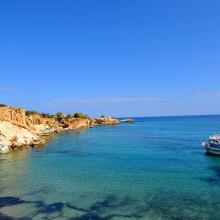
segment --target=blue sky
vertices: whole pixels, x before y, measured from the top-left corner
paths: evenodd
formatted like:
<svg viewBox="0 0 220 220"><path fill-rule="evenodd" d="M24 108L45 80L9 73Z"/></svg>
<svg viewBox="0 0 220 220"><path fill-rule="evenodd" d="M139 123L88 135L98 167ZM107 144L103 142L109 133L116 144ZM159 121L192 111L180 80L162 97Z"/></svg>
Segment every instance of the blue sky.
<svg viewBox="0 0 220 220"><path fill-rule="evenodd" d="M51 112L63 111L64 113L81 111L96 117L101 114L119 116L183 115L194 114L220 114L220 2L216 0L108 0L51 0L15 1L8 0L0 2L0 103L16 106L23 106L29 109L36 109L43 112Z"/></svg>

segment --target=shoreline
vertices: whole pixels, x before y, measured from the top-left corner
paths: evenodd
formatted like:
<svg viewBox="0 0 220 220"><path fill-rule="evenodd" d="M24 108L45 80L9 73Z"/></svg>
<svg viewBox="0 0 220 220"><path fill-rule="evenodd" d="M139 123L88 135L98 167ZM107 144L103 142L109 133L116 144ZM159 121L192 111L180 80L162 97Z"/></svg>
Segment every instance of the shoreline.
<svg viewBox="0 0 220 220"><path fill-rule="evenodd" d="M35 111L27 111L23 108L16 108L4 105L0 105L0 153L7 153L14 149L21 148L29 146L34 147L41 147L48 143L53 138L54 134L64 131L73 131L77 129L84 129L92 128L96 126L111 125L116 125L125 122L133 122L133 119L125 119L121 120L110 117L103 116L98 118L92 119L87 115L80 113L76 113L73 115L70 114L64 115L60 112L56 113L56 115L52 115L43 113L39 113Z"/></svg>

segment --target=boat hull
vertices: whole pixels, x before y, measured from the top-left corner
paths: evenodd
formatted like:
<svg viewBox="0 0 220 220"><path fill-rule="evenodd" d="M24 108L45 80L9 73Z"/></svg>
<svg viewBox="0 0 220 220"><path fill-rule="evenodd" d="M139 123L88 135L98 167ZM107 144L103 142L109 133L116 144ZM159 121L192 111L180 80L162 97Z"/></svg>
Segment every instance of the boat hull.
<svg viewBox="0 0 220 220"><path fill-rule="evenodd" d="M220 157L220 145L218 144L219 145L214 145L207 142L205 142L202 144L208 154L217 155L219 155Z"/></svg>
<svg viewBox="0 0 220 220"><path fill-rule="evenodd" d="M220 156L220 151L219 150L211 149L207 149L206 147L206 152L209 154L216 155Z"/></svg>

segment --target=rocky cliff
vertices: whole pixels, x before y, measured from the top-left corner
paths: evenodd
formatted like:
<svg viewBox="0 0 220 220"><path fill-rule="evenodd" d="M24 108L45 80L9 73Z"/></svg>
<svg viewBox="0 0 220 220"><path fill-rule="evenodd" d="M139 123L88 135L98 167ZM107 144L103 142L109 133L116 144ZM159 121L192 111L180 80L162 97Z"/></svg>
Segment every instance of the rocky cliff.
<svg viewBox="0 0 220 220"><path fill-rule="evenodd" d="M15 125L26 128L26 121L25 110L22 108L14 108L7 106L2 105L1 107L0 105L0 121L6 121L10 122Z"/></svg>
<svg viewBox="0 0 220 220"><path fill-rule="evenodd" d="M92 127L98 125L115 125L120 123L120 121L116 119L109 117L104 117L92 119L87 116L83 114L77 114L77 117L82 116L82 118L77 118L71 115L65 116L54 116L46 114L42 114L34 112L27 114L24 108L13 108L8 106L0 105L0 152L5 153L13 149L18 147L29 146L38 146L43 144L50 139L52 134L59 131L75 129Z"/></svg>

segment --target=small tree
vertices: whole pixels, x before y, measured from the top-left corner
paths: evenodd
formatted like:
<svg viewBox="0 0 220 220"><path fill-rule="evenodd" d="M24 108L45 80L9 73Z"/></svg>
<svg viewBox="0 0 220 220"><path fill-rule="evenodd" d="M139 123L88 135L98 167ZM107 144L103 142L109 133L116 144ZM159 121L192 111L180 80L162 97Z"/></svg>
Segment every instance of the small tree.
<svg viewBox="0 0 220 220"><path fill-rule="evenodd" d="M67 114L66 117L68 119L72 119L73 117L73 115L71 114Z"/></svg>
<svg viewBox="0 0 220 220"><path fill-rule="evenodd" d="M30 110L32 111L27 111L25 112L26 116L35 115L35 114L39 114L40 113L34 110Z"/></svg>
<svg viewBox="0 0 220 220"><path fill-rule="evenodd" d="M86 119L90 119L90 117L88 115L81 113L78 112L74 114L74 117L77 118Z"/></svg>
<svg viewBox="0 0 220 220"><path fill-rule="evenodd" d="M53 118L53 115L51 115L47 113L41 113L41 116L44 118Z"/></svg>
<svg viewBox="0 0 220 220"><path fill-rule="evenodd" d="M63 116L62 112L57 112L56 115L57 120L60 121L61 121L61 120Z"/></svg>
<svg viewBox="0 0 220 220"><path fill-rule="evenodd" d="M78 112L74 114L74 118L80 118L81 117L81 113L78 113Z"/></svg>
<svg viewBox="0 0 220 220"><path fill-rule="evenodd" d="M63 115L62 112L57 112L56 115L57 118L62 118Z"/></svg>

